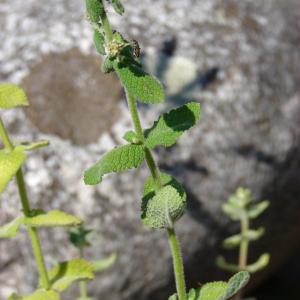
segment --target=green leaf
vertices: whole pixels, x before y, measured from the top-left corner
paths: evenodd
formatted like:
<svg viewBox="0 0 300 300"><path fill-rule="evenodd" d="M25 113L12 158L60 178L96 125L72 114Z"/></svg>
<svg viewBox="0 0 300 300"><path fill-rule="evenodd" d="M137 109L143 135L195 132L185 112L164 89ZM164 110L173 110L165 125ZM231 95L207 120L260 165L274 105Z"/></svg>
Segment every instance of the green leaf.
<svg viewBox="0 0 300 300"><path fill-rule="evenodd" d="M240 270L239 266L235 264L231 264L227 262L223 256L218 256L216 262L217 266L222 269L233 273L237 272L241 271Z"/></svg>
<svg viewBox="0 0 300 300"><path fill-rule="evenodd" d="M270 202L266 200L254 205L253 205L249 208L247 212L248 216L250 219L254 219L258 217L261 214L269 207L270 203Z"/></svg>
<svg viewBox="0 0 300 300"><path fill-rule="evenodd" d="M173 187L171 188L175 189L170 192L176 197L174 199L166 201L168 199L163 200L165 193L161 196L155 198L156 194L155 189L155 184L151 175L146 180L144 186L144 192L143 194L141 212L142 210L141 218L143 223L148 226L152 228L160 228L169 225L170 218L174 222L180 218L184 212L186 205L186 194L183 188L179 182L173 177L168 174L160 172L160 180L163 188L168 187ZM163 206L163 211L161 211L161 206ZM166 192L171 189L169 188L166 191ZM169 206L168 210L165 209ZM178 197L179 194L180 200Z"/></svg>
<svg viewBox="0 0 300 300"><path fill-rule="evenodd" d="M250 278L250 276L248 272L246 271L242 271L236 274L232 277L230 279L228 282L228 286L224 295L217 299L218 300L225 300L229 299L245 286L248 282Z"/></svg>
<svg viewBox="0 0 300 300"><path fill-rule="evenodd" d="M115 252L108 257L104 259L99 260L92 262L93 268L95 273L96 272L100 272L105 270L112 266L115 262L117 258L117 254Z"/></svg>
<svg viewBox="0 0 300 300"><path fill-rule="evenodd" d="M103 14L104 10L103 4L100 1L96 0L86 0L86 7L89 18L93 23L99 23L100 19L100 16Z"/></svg>
<svg viewBox="0 0 300 300"><path fill-rule="evenodd" d="M114 9L116 12L117 13L120 15L122 15L123 14L125 10L124 11L124 6L122 4L119 0L111 0L112 5Z"/></svg>
<svg viewBox="0 0 300 300"><path fill-rule="evenodd" d="M203 286L200 290L200 297L194 298L196 300L218 300L225 293L228 286L229 285L225 282L219 281L221 282L211 282L204 285Z"/></svg>
<svg viewBox="0 0 300 300"><path fill-rule="evenodd" d="M37 289L33 294L25 296L20 296L16 294L12 294L8 299L9 300L60 300L60 297L58 293L52 290Z"/></svg>
<svg viewBox="0 0 300 300"><path fill-rule="evenodd" d="M77 217L63 212L58 210L54 210L47 212L46 212L39 210L34 210L31 217L26 217L24 223L32 227L55 227L72 226L79 225L83 222L82 221L81 219Z"/></svg>
<svg viewBox="0 0 300 300"><path fill-rule="evenodd" d="M27 106L29 105L26 94L25 93L21 88L16 85L9 83L4 83L0 84L0 108L12 108L18 106Z"/></svg>
<svg viewBox="0 0 300 300"><path fill-rule="evenodd" d="M177 300L177 296L178 295L174 294L167 299L169 300Z"/></svg>
<svg viewBox="0 0 300 300"><path fill-rule="evenodd" d="M132 144L137 144L141 142L138 139L137 135L134 131L130 130L131 131L128 131L124 134L123 139L128 142Z"/></svg>
<svg viewBox="0 0 300 300"><path fill-rule="evenodd" d="M11 238L16 236L19 230L19 228L24 222L24 217L18 217L9 223L4 225L0 227L0 238Z"/></svg>
<svg viewBox="0 0 300 300"><path fill-rule="evenodd" d="M45 140L39 140L41 141L33 142L23 142L17 146L21 148L19 149L24 149L26 151L30 151L39 149L45 147L49 145L49 141Z"/></svg>
<svg viewBox="0 0 300 300"><path fill-rule="evenodd" d="M166 147L173 145L176 141L184 132L192 127L196 124L200 117L200 103L191 102L180 107L165 114L158 119L151 128L145 131L146 144L149 148L153 148L158 145L163 145Z"/></svg>
<svg viewBox="0 0 300 300"><path fill-rule="evenodd" d="M60 263L50 270L48 273L51 284L51 288L60 292L66 289L72 284L76 281L80 280L84 280L93 279L94 275L93 274L94 269L91 263L83 259L74 259L69 261Z"/></svg>
<svg viewBox="0 0 300 300"><path fill-rule="evenodd" d="M141 68L137 65L133 63L129 64L122 63L115 59L114 64L114 68L126 90L140 101L145 103L152 104L163 102L164 98L164 91L162 86L160 82L154 77L148 74Z"/></svg>
<svg viewBox="0 0 300 300"><path fill-rule="evenodd" d="M105 39L103 34L98 30L94 30L94 34L93 38L95 46L99 54L104 55L106 54L105 47Z"/></svg>
<svg viewBox="0 0 300 300"><path fill-rule="evenodd" d="M242 217L245 212L245 210L238 207L237 207L231 203L227 203L229 202L222 204L222 209L224 213L230 217L230 219L235 221L240 220L241 216Z"/></svg>
<svg viewBox="0 0 300 300"><path fill-rule="evenodd" d="M13 151L9 152L4 149L0 150L0 193L3 192L9 182L12 178L17 172L20 168L26 157L23 149L19 147L16 147Z"/></svg>
<svg viewBox="0 0 300 300"><path fill-rule="evenodd" d="M245 188L240 187L236 190L235 194L231 195L228 201L230 203L238 208L245 208L251 203L252 199L251 192L249 189L245 189Z"/></svg>
<svg viewBox="0 0 300 300"><path fill-rule="evenodd" d="M94 185L100 183L102 180L103 175L113 172L118 172L123 171L129 169L136 168L141 165L144 160L145 156L144 147L143 145L131 145L133 144L117 147L104 155L97 163L85 172L84 177L84 182L89 185Z"/></svg>
<svg viewBox="0 0 300 300"><path fill-rule="evenodd" d="M260 270L266 267L269 263L270 259L270 255L267 253L263 253L256 262L247 266L246 269L247 271L251 273L255 273Z"/></svg>
<svg viewBox="0 0 300 300"><path fill-rule="evenodd" d="M254 241L258 239L263 236L264 232L265 232L264 228L261 227L255 230L253 229L248 230L243 234L245 235L240 234L234 235L230 237L225 239L223 243L223 247L227 249L231 249L236 247L239 246L239 245L243 239L250 241Z"/></svg>

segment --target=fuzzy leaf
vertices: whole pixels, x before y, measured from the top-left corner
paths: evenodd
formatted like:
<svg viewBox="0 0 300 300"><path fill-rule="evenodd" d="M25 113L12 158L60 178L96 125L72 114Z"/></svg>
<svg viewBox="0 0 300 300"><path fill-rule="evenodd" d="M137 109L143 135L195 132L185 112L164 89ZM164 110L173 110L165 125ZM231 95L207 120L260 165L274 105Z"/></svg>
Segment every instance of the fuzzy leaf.
<svg viewBox="0 0 300 300"><path fill-rule="evenodd" d="M203 286L200 290L200 296L197 297L195 293L195 299L192 298L192 300L217 300L225 293L228 286L229 285L225 282L219 281L221 282L211 282L204 285Z"/></svg>
<svg viewBox="0 0 300 300"><path fill-rule="evenodd" d="M0 151L0 193L3 192L9 182L12 178L17 172L20 168L26 157L23 149L19 147L16 147L13 151L9 152L8 152L4 149Z"/></svg>
<svg viewBox="0 0 300 300"><path fill-rule="evenodd" d="M89 262L83 259L74 259L69 261L60 263L51 269L48 273L51 284L51 288L60 292L66 289L72 284L76 281L81 280L93 279L94 275L93 274L93 269L94 271L93 265Z"/></svg>
<svg viewBox="0 0 300 300"><path fill-rule="evenodd" d="M82 221L81 219L77 217L63 212L58 210L54 210L47 212L42 211L38 210L39 211L33 211L32 216L30 217L26 217L25 220L25 224L30 226L33 227L55 227L72 226L79 225L83 222Z"/></svg>
<svg viewBox="0 0 300 300"><path fill-rule="evenodd" d="M176 141L184 132L192 127L196 124L200 117L200 103L191 102L169 112L170 113L165 114L158 119L151 128L145 131L146 144L149 148L153 148L158 145L163 145L166 147L173 145Z"/></svg>
<svg viewBox="0 0 300 300"><path fill-rule="evenodd" d="M86 7L88 15L90 19L93 23L97 23L100 21L100 17L103 12L104 12L104 8L102 3L100 1L96 0L86 0Z"/></svg>
<svg viewBox="0 0 300 300"><path fill-rule="evenodd" d="M19 230L20 225L24 223L24 218L22 217L18 217L9 223L4 225L0 227L0 238L11 238L16 236Z"/></svg>
<svg viewBox="0 0 300 300"><path fill-rule="evenodd" d="M98 30L94 30L94 34L93 38L95 46L99 54L104 55L106 54L105 47L105 39L102 33L101 34Z"/></svg>
<svg viewBox="0 0 300 300"><path fill-rule="evenodd" d="M113 62L109 56L108 56L106 57L105 57L103 62L101 66L101 71L104 73L109 73L114 71L114 69Z"/></svg>
<svg viewBox="0 0 300 300"><path fill-rule="evenodd" d="M245 188L240 187L236 190L235 194L231 195L228 201L232 205L242 209L247 207L252 200L251 192L249 189L245 189Z"/></svg>
<svg viewBox="0 0 300 300"><path fill-rule="evenodd" d="M151 228L168 228L172 227L174 222L180 218L183 214L185 209L186 203L185 198L184 201L175 188L170 185L167 185L161 189L156 193L152 199L143 202L142 207L142 219L143 223Z"/></svg>
<svg viewBox="0 0 300 300"><path fill-rule="evenodd" d="M124 6L122 4L119 0L111 0L112 5L116 13L119 13L117 14L121 15L123 14L125 10L124 11Z"/></svg>
<svg viewBox="0 0 300 300"><path fill-rule="evenodd" d="M136 168L141 165L144 160L145 154L143 145L131 145L133 144L117 147L104 155L97 163L85 172L84 177L84 182L89 185L94 185L100 183L102 180L103 175L113 172L118 172L123 171L129 169Z"/></svg>
<svg viewBox="0 0 300 300"><path fill-rule="evenodd" d="M229 299L245 286L248 282L250 278L250 276L248 272L246 271L242 271L236 274L232 277L230 279L228 282L228 286L224 295L217 299L218 300L225 300Z"/></svg>
<svg viewBox="0 0 300 300"><path fill-rule="evenodd" d="M60 300L60 297L58 293L54 291L50 290L38 289L40 290L36 290L33 294L25 296L20 296L16 294L12 294L8 299L9 300Z"/></svg>
<svg viewBox="0 0 300 300"><path fill-rule="evenodd" d="M253 205L249 208L247 212L248 216L250 219L254 219L258 217L261 214L269 207L270 203L270 202L266 200L267 201L263 201L257 204Z"/></svg>
<svg viewBox="0 0 300 300"><path fill-rule="evenodd" d="M114 253L112 254L106 258L92 262L93 268L94 268L94 272L100 272L105 270L112 266L115 262L117 258L117 257L116 253Z"/></svg>
<svg viewBox="0 0 300 300"><path fill-rule="evenodd" d="M182 186L176 179L169 175L165 173L160 173L160 179L163 187L156 195L155 190L155 185L152 177L150 176L146 179L145 183L144 188L141 211L142 211L141 218L143 223L148 226L152 228L161 228L168 227L170 220L174 222L180 218L184 212L186 205L186 194ZM168 195L169 191L171 193Z"/></svg>
<svg viewBox="0 0 300 300"><path fill-rule="evenodd" d="M145 103L152 104L163 102L164 98L164 91L162 86L160 82L154 77L148 74L141 68L135 64L131 64L129 65L121 63L116 60L114 63L114 68L126 90L140 101Z"/></svg>
<svg viewBox="0 0 300 300"><path fill-rule="evenodd" d="M2 83L4 84L0 84L0 108L12 108L18 106L27 106L29 105L26 94L25 93L21 88L16 85L9 83Z"/></svg>

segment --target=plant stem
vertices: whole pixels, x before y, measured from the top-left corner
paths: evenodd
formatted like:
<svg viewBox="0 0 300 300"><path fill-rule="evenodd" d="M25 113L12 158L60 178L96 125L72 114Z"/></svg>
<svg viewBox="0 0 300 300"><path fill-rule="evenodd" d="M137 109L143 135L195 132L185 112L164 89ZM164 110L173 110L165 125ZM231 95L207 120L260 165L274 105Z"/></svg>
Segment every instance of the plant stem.
<svg viewBox="0 0 300 300"><path fill-rule="evenodd" d="M249 243L248 239L242 238L241 245L240 243L239 258L239 269L241 270L245 269L247 265L248 255ZM249 220L247 215L245 213L241 218L240 222L241 224L241 231L242 237L244 237L249 228ZM243 297L243 290L242 290L236 295L235 300L241 300Z"/></svg>
<svg viewBox="0 0 300 300"><path fill-rule="evenodd" d="M36 263L41 281L41 285L46 289L50 289L50 284L45 264L44 257L42 252L41 245L38 233L36 229L29 226L27 226L27 230L30 238L33 251ZM29 200L27 194L26 187L22 170L21 168L17 171L16 176L19 193L24 215L27 217L30 215L30 209ZM14 147L9 137L1 118L0 119L0 136L6 149L9 151L13 151Z"/></svg>
<svg viewBox="0 0 300 300"><path fill-rule="evenodd" d="M182 257L179 242L178 242L174 228L168 228L167 231L172 255L174 270L177 292L179 300L186 300L186 291ZM128 105L133 123L138 138L143 144L145 140L141 124L136 105L136 101L133 95L125 88L125 91ZM145 155L146 161L155 185L155 192L159 191L163 187L161 180L160 171L154 159L150 149L145 145ZM112 39L112 30L108 19L105 10L101 16L101 20L104 28L107 42L110 42Z"/></svg>
<svg viewBox="0 0 300 300"><path fill-rule="evenodd" d="M85 280L83 280L79 282L80 295L80 299L84 299L88 298L87 288L87 284ZM84 250L82 246L80 249L80 258L83 258L84 256Z"/></svg>
<svg viewBox="0 0 300 300"><path fill-rule="evenodd" d="M101 15L100 16L103 26L105 33L106 40L108 43L112 41L113 37L113 33L108 19L107 16L105 9L103 9L103 11ZM103 7L105 7L103 1L101 0Z"/></svg>
<svg viewBox="0 0 300 300"><path fill-rule="evenodd" d="M182 257L181 252L180 245L176 236L176 234L174 228L168 228L167 230L170 247L172 253L173 263L176 284L178 299L181 300L185 300L187 299L186 294L186 290L184 274Z"/></svg>

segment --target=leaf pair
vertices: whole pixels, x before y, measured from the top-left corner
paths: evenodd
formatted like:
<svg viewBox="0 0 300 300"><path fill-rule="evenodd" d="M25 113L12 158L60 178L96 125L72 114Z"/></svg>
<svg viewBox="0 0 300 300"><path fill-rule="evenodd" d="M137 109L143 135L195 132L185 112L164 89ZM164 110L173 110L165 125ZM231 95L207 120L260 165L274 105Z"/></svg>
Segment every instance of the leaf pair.
<svg viewBox="0 0 300 300"><path fill-rule="evenodd" d="M77 217L63 212L58 210L54 210L46 212L40 210L36 211L32 211L32 216L28 217L19 217L15 219L9 223L0 227L0 238L8 238L15 237L17 234L21 225L23 224L32 227L40 228L47 227L57 227L74 226L82 224L82 220Z"/></svg>
<svg viewBox="0 0 300 300"><path fill-rule="evenodd" d="M158 145L170 146L174 144L179 136L196 124L200 117L200 105L197 103L191 102L165 114L158 119L151 128L145 131L145 140L144 145L139 142L135 133L131 131L125 134L124 139L132 143L133 144L118 147L107 153L93 166L85 172L84 178L85 184L94 185L100 183L102 180L103 175L113 172L118 172L138 167L142 164L145 158L145 147L153 148Z"/></svg>
<svg viewBox="0 0 300 300"><path fill-rule="evenodd" d="M196 289L191 289L188 294L188 300L225 300L229 299L233 296L248 283L250 277L248 272L243 271L236 274L227 282L211 282L204 285L200 288ZM177 300L176 294L168 298L170 300Z"/></svg>
<svg viewBox="0 0 300 300"><path fill-rule="evenodd" d="M253 274L264 268L268 265L270 260L270 255L267 253L265 253L261 255L255 263L249 264L245 267L242 269L247 271ZM224 257L220 256L217 259L217 265L221 268L230 272L237 272L242 270L239 266L235 264L231 264L226 261Z"/></svg>

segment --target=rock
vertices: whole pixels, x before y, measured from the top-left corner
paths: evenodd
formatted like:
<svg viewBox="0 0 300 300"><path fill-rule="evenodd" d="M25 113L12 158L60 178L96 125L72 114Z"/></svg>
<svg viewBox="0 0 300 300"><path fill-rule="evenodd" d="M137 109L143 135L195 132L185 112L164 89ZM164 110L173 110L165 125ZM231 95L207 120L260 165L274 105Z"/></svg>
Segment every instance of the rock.
<svg viewBox="0 0 300 300"><path fill-rule="evenodd" d="M193 91L183 89L176 98L170 94L166 106L182 103L185 95L190 95L202 104L202 123L183 137L177 145L167 150L157 149L162 168L182 180L189 196L187 215L176 225L184 254L188 285L192 286L225 276L214 265L215 256L221 251L221 239L237 230L237 226L229 222L220 209L221 205L239 185L250 188L257 199L268 198L272 203L267 213L257 222L267 228L267 235L251 248L251 259L255 259L258 253L268 251L272 254L271 267L255 278L259 281L278 268L297 247L300 228L299 212L300 200L300 151L300 96L299 85L300 73L299 36L299 7L297 0L279 1L268 0L261 2L229 0L175 1L128 0L125 4L127 10L124 19L112 14L113 23L130 37L141 41L141 47L149 58L169 36L176 36L178 43L174 56L189 58L197 65L199 76L193 84ZM146 168L119 175L107 176L101 185L93 188L82 184L82 172L106 151L122 141L122 133L131 126L124 102L115 102L116 110L107 124L99 125L92 117L94 106L88 97L91 91L98 90L89 83L86 98L67 78L70 91L80 100L91 104L84 119L87 123L90 110L91 129L82 131L79 138L58 131L54 133L70 140L62 139L48 132L51 147L30 156L25 169L33 207L64 209L82 216L90 227L97 228L93 247L87 253L88 258L98 258L117 250L119 259L113 268L100 275L90 285L91 294L99 298L114 300L145 299L165 300L174 290L171 260L165 233L161 231L152 232L142 227L139 216L141 189L148 172ZM42 92L42 88L34 89L29 82L39 85L40 73L52 68L51 58L57 61L68 60L73 50L63 59L64 54L45 54L55 52L63 52L75 47L90 55L94 55L90 27L83 19L83 2L53 0L50 6L35 0L29 0L21 4L17 0L4 1L0 5L0 37L4 45L1 51L0 79L20 81L27 75L25 85L32 94L32 103L36 105L34 97ZM1 241L1 268L6 267L0 276L2 298L11 290L29 291L37 282L37 274L24 271L34 269L26 234L20 234L17 240ZM36 106L24 114L18 110L4 113L5 120L17 140L45 137L37 128L43 131L56 124L42 126L41 108ZM63 260L78 254L66 241L64 230L48 230L40 232L48 266L55 260ZM18 200L15 187L11 183L8 189L1 197L0 207L2 223L17 215ZM151 110L142 105L143 123L149 125L164 106ZM80 130L75 119L68 123L68 118L60 119L64 129ZM66 299L74 299L75 289L66 293ZM96 125L100 133L106 130L97 140L97 132L90 135ZM54 78L49 78L49 87L56 87ZM94 137L94 144L79 145L90 141ZM46 99L53 99L48 90ZM60 98L64 91L55 91ZM92 75L96 69L89 65ZM81 142L85 134L90 138ZM39 117L33 117L33 113L39 112ZM46 66L38 65L43 59ZM89 63L95 58L86 58ZM46 86L44 78L41 83ZM32 126L31 119L37 127Z"/></svg>

